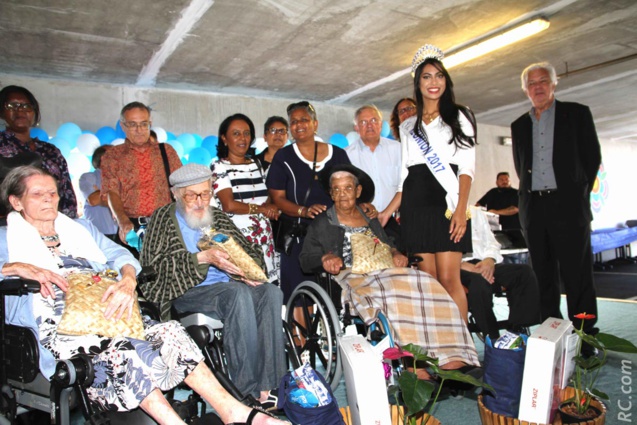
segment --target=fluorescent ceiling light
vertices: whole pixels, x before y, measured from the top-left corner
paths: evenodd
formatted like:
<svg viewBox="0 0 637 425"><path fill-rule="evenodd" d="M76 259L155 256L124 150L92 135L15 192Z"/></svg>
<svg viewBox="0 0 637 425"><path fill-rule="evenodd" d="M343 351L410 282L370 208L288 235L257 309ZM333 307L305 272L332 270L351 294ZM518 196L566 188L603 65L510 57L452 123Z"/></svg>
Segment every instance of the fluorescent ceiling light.
<svg viewBox="0 0 637 425"><path fill-rule="evenodd" d="M501 32L493 36L462 49L445 57L443 61L444 65L448 69L468 61L487 54L499 49L529 37L546 29L551 25L547 18L538 18L533 20Z"/></svg>

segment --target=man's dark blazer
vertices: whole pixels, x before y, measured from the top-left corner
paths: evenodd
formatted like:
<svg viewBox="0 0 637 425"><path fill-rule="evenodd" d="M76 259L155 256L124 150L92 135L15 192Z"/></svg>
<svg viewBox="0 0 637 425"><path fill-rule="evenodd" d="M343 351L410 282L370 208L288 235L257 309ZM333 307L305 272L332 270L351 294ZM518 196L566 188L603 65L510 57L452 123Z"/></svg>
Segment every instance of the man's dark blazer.
<svg viewBox="0 0 637 425"><path fill-rule="evenodd" d="M601 151L590 109L586 106L576 103L556 101L553 155L553 167L558 190L556 195L559 208L553 212L556 221L584 225L588 224L593 219L590 207L590 195L601 161ZM531 198L533 149L532 122L529 113L525 113L511 124L514 164L520 181L519 192L519 209L520 221L524 229L528 229Z"/></svg>

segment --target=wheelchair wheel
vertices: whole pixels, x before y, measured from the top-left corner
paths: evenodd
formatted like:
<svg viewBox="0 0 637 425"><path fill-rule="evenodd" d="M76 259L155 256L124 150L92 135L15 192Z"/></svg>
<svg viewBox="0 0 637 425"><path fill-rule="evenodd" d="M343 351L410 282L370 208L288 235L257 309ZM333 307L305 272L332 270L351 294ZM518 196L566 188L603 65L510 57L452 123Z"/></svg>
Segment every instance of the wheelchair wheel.
<svg viewBox="0 0 637 425"><path fill-rule="evenodd" d="M313 368L324 374L325 379L331 386L334 391L339 385L342 372L341 357L336 338L340 331L340 323L334 306L325 290L313 282L307 281L301 283L292 294L286 306L286 321L292 333L293 341L301 361L308 361ZM295 318L295 307L300 309L299 317ZM322 366L317 370L317 365Z"/></svg>
<svg viewBox="0 0 637 425"><path fill-rule="evenodd" d="M286 321L282 321L282 323L285 341L285 348L287 356L288 363L288 367L292 369L298 369L302 364L299 354L296 347L290 326Z"/></svg>

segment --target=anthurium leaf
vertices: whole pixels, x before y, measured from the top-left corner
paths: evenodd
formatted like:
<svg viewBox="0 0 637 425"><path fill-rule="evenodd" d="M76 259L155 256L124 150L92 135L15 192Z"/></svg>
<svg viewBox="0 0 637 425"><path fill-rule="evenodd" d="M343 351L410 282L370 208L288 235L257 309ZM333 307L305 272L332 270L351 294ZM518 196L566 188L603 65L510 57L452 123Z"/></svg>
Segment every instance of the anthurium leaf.
<svg viewBox="0 0 637 425"><path fill-rule="evenodd" d="M407 415L412 415L424 409L431 398L431 395L434 389L434 384L428 381L420 380L413 372L403 372L398 379L398 384L402 392L402 397L407 409Z"/></svg>
<svg viewBox="0 0 637 425"><path fill-rule="evenodd" d="M622 338L617 337L613 335L604 333L599 333L596 337L598 341L602 343L605 349L612 351L628 353L637 353L637 347L632 342Z"/></svg>
<svg viewBox="0 0 637 425"><path fill-rule="evenodd" d="M592 356L587 358L580 356L575 356L574 360L577 366L586 371L589 372L599 368L604 364L600 358L596 356Z"/></svg>
<svg viewBox="0 0 637 425"><path fill-rule="evenodd" d="M583 341L596 348L599 350L601 350L604 348L600 342L595 336L586 334L586 333L581 332L579 334Z"/></svg>
<svg viewBox="0 0 637 425"><path fill-rule="evenodd" d="M496 393L492 386L484 383L480 380L472 376L463 373L458 370L441 370L437 373L442 379L446 379L464 382L471 384L478 387L484 387L495 395Z"/></svg>
<svg viewBox="0 0 637 425"><path fill-rule="evenodd" d="M412 353L414 358L414 361L431 363L435 361L437 364L437 360L433 358L428 356L426 351L424 351L421 347L410 343L402 347L403 350Z"/></svg>
<svg viewBox="0 0 637 425"><path fill-rule="evenodd" d="M595 389L590 389L590 392L597 397L605 400L609 400L609 396L605 393L599 390Z"/></svg>

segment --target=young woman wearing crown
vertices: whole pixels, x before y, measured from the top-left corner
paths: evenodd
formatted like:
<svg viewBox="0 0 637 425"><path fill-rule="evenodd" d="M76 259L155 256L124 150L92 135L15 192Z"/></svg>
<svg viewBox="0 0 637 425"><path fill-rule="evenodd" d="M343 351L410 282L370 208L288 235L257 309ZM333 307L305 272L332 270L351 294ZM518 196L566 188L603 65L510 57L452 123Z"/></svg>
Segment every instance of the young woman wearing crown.
<svg viewBox="0 0 637 425"><path fill-rule="evenodd" d="M400 127L402 150L402 177L398 192L388 208L394 210L400 207L402 235L408 254L422 257L423 261L418 264L419 269L430 274L442 284L456 303L462 316L467 320L468 309L466 297L460 281L460 268L462 253L472 251L470 220L468 209L468 198L473 177L475 164L476 124L474 115L467 107L456 104L451 77L442 62L444 55L436 46L426 45L418 50L412 62L412 75L414 79L414 96L417 108L417 114L403 122Z"/></svg>

